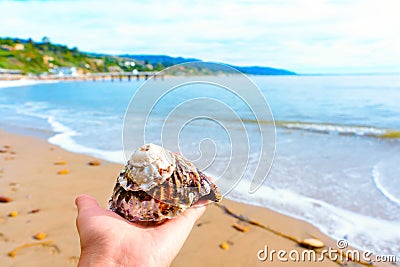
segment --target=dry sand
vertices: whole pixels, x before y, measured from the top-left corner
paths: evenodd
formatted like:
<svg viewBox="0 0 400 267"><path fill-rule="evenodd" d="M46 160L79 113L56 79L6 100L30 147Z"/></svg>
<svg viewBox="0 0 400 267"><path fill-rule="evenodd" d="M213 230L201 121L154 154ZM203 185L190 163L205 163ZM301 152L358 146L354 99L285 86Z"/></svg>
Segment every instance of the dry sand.
<svg viewBox="0 0 400 267"><path fill-rule="evenodd" d="M92 195L105 207L114 185L115 179L122 166L102 161L100 166L89 166L88 162L95 159L89 156L71 153L37 138L15 135L0 130L0 149L4 150L0 155L0 196L10 197L13 201L6 203L0 203L0 266L76 266L80 251L79 246L79 237L75 227L76 209L74 202L76 195L84 193ZM272 261L260 262L257 258L257 252L268 244L268 250L296 250L301 253L304 249L291 239L272 232L255 225L246 224L226 213L221 207L210 205L205 214L197 223L180 253L171 266L183 266L293 266L294 262L280 262L276 259ZM225 199L221 204L238 214L242 214L260 224L298 240L314 237L319 239L332 248L336 248L335 241L324 235L310 224L288 217L267 209L238 203ZM324 261L315 263L308 262L296 263L300 266L339 266L326 258ZM9 252L24 244L33 244L35 245L17 250L13 258L9 256ZM248 232L241 232L232 227L235 223L248 228ZM32 236L43 231L47 236L42 240L35 240ZM68 170L69 174L56 174L61 170ZM228 249L221 249L222 241L228 245ZM66 165L54 165L60 161L65 161ZM14 218L8 215L13 212L19 213ZM49 242L42 245L37 245L41 242ZM4 145L11 146L5 150Z"/></svg>

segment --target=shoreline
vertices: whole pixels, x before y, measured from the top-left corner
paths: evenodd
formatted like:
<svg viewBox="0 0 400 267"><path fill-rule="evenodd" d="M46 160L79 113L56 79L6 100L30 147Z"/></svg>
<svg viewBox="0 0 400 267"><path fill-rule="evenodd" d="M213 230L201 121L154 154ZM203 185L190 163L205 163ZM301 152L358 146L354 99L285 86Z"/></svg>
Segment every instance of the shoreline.
<svg viewBox="0 0 400 267"><path fill-rule="evenodd" d="M26 78L22 79L14 80L0 80L0 89L8 88L19 87L34 85L52 83L56 83L59 81L42 80L38 80Z"/></svg>
<svg viewBox="0 0 400 267"><path fill-rule="evenodd" d="M122 165L100 160L101 166L89 166L88 162L97 158L85 155L72 153L38 138L13 134L0 130L0 148L6 145L11 146L6 153L0 153L0 195L9 197L13 200L8 203L0 203L0 261L9 266L33 266L42 265L71 266L76 265L79 254L79 239L75 226L76 209L74 205L75 196L82 193L93 195L105 208L117 175L122 167ZM222 266L262 266L268 263L257 260L257 252L267 245L269 249L280 250L296 250L300 252L305 250L288 236L300 241L306 238L316 238L322 241L329 247L336 248L336 241L325 235L316 228L307 222L284 215L267 208L254 206L224 199L221 204L235 214L244 216L272 230L266 230L259 226L240 220L228 214L221 206L210 205L204 215L196 224L183 248L171 266L203 266L207 264ZM23 248L12 258L6 255L13 249L24 244L39 243L31 237L38 232L44 232L48 235L43 241L53 241L51 246L39 246ZM321 262L296 262L299 266L320 265L337 266L336 262L326 259ZM58 176L57 171L68 169L70 173ZM242 232L233 225L238 225L250 231ZM222 243L228 244L229 248L225 250L220 247ZM9 214L16 211L19 215L11 218ZM66 165L56 165L53 163L65 161ZM274 266L278 266L286 262L274 262ZM39 212L32 213L33 209Z"/></svg>

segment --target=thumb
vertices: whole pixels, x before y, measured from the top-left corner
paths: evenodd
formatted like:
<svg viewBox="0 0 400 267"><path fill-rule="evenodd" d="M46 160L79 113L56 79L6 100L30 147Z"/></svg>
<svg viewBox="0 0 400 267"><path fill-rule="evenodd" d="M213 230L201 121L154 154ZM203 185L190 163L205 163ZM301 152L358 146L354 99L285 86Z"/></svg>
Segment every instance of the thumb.
<svg viewBox="0 0 400 267"><path fill-rule="evenodd" d="M190 226L192 227L195 223L204 213L206 209L206 205L195 205L183 212L180 217L184 218L188 221ZM179 218L178 216L177 220Z"/></svg>
<svg viewBox="0 0 400 267"><path fill-rule="evenodd" d="M79 214L87 210L91 210L98 209L99 207L99 205L96 199L89 195L86 195L82 194L84 195L80 195L75 199L75 203L78 209L78 214Z"/></svg>

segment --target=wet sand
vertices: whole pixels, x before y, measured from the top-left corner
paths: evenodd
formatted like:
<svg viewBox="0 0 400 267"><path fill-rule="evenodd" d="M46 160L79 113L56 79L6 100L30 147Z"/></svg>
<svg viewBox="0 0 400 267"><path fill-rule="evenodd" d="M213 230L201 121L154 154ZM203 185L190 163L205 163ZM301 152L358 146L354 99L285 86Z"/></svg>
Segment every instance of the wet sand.
<svg viewBox="0 0 400 267"><path fill-rule="evenodd" d="M10 197L11 201L7 203L0 203L0 266L76 266L80 251L78 234L75 226L76 210L74 200L77 195L85 193L94 196L102 206L106 207L113 188L116 177L122 166L100 160L100 166L91 166L87 163L96 159L89 156L71 153L37 138L17 135L0 130L0 196ZM317 229L308 223L282 215L269 209L247 205L224 199L220 205L210 205L203 217L198 220L183 248L171 266L183 266L291 266L295 264L299 266L338 266L338 264L328 259L318 262L281 262L275 257L272 263L269 258L264 262L257 260L257 252L267 246L269 250L285 250L289 252L296 249L300 254L306 249L299 246L298 242L306 238L316 238L323 241L328 246L336 249L336 242L323 234ZM33 237L39 233L47 234L41 241ZM243 215L247 218L240 220L233 215ZM228 209L235 214L228 214L224 207ZM56 162L65 164L56 166ZM58 174L61 170L65 174Z"/></svg>

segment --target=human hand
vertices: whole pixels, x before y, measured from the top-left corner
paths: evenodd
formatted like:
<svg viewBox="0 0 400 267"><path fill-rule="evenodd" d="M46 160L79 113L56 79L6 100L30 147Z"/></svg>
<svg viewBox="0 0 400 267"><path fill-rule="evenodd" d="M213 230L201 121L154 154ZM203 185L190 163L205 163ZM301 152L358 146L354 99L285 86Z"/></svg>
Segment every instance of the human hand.
<svg viewBox="0 0 400 267"><path fill-rule="evenodd" d="M182 247L196 221L205 212L205 206L199 206L191 207L179 216L173 219L168 220L161 224L147 227L137 224L129 222L112 211L100 207L95 199L88 195L81 195L76 198L75 202L78 208L78 215L76 221L77 228L80 236L81 250L81 254L78 266L134 266L144 266L149 267L153 266L162 267L170 265Z"/></svg>

